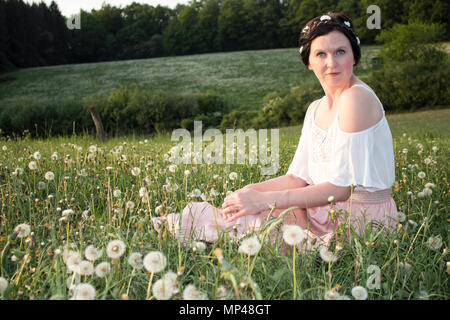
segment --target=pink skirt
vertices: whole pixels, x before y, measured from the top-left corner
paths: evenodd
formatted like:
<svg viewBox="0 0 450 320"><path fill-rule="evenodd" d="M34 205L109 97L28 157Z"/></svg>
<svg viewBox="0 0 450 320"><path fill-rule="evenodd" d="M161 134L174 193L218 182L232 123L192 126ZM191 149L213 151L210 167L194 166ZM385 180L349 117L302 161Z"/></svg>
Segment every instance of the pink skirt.
<svg viewBox="0 0 450 320"><path fill-rule="evenodd" d="M304 230L308 237L307 247L312 249L319 245L328 243L334 232L341 224L349 222L361 236L364 232L367 223L372 222L373 226L384 226L387 230L392 231L397 227L395 219L397 212L396 204L391 196L390 189L372 192L364 191L355 191L348 200L318 207L306 208L306 215L308 226ZM268 213L263 213L241 217L232 222L225 221L222 217L222 209L213 206L207 202L190 202L181 213L171 213L163 217L157 217L152 220L156 230L160 233L163 222L169 232L173 234L177 239L185 243L190 240L212 242L217 241L222 232L228 233L231 239L240 239L253 232L259 230L268 220ZM291 217L282 222L290 224L296 223L295 215L300 214L305 214L304 210L296 209L288 213Z"/></svg>

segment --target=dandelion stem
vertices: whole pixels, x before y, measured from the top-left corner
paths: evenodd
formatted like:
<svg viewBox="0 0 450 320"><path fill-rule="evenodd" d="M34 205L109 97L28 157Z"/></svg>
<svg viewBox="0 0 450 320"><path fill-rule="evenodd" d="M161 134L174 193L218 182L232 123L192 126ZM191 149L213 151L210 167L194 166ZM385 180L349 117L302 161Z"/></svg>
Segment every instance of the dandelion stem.
<svg viewBox="0 0 450 320"><path fill-rule="evenodd" d="M413 246L421 230L424 226L426 223L426 219L421 225L418 230L412 242L406 255L404 260L406 261L409 254L412 249Z"/></svg>
<svg viewBox="0 0 450 320"><path fill-rule="evenodd" d="M293 245L293 280L294 284L293 293L293 299L296 300L297 289L296 288L296 267L295 263L296 253L296 247L297 246Z"/></svg>
<svg viewBox="0 0 450 320"><path fill-rule="evenodd" d="M151 272L151 273L147 289L147 293L146 300L149 300L151 288L154 272Z"/></svg>
<svg viewBox="0 0 450 320"><path fill-rule="evenodd" d="M16 287L19 281L23 270L26 263L27 263L28 257L28 253L26 254L25 255L23 259L22 266L21 264L20 270L18 276L15 281Z"/></svg>
<svg viewBox="0 0 450 320"><path fill-rule="evenodd" d="M133 268L127 288L126 295L129 296L129 291L132 279L133 279L135 272L135 268Z"/></svg>

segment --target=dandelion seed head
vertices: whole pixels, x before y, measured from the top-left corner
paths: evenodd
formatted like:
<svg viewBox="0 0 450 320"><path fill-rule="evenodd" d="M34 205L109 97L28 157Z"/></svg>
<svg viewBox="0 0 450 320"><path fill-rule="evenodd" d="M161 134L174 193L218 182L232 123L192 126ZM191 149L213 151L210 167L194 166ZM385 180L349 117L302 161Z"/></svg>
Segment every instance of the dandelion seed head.
<svg viewBox="0 0 450 320"><path fill-rule="evenodd" d="M142 254L137 252L134 252L130 254L127 261L132 267L136 269L140 269L143 267Z"/></svg>
<svg viewBox="0 0 450 320"><path fill-rule="evenodd" d="M156 273L161 272L165 268L167 263L167 259L161 252L157 251L152 251L145 256L143 260L143 264L146 270L150 272Z"/></svg>
<svg viewBox="0 0 450 320"><path fill-rule="evenodd" d="M154 296L157 300L167 300L171 298L173 294L173 285L171 282L164 279L160 279L154 283L152 290L152 292Z"/></svg>
<svg viewBox="0 0 450 320"><path fill-rule="evenodd" d="M442 244L442 240L440 236L430 236L427 243L429 247L430 248L434 250L439 250L441 248Z"/></svg>
<svg viewBox="0 0 450 320"><path fill-rule="evenodd" d="M197 289L194 284L189 284L184 290L182 295L184 300L207 300L207 295L204 293L198 290Z"/></svg>
<svg viewBox="0 0 450 320"><path fill-rule="evenodd" d="M160 205L155 208L155 213L160 215L163 211L163 205Z"/></svg>
<svg viewBox="0 0 450 320"><path fill-rule="evenodd" d="M72 300L94 300L96 296L96 291L94 287L91 284L87 283L82 283L75 286L72 298Z"/></svg>
<svg viewBox="0 0 450 320"><path fill-rule="evenodd" d="M141 198L145 196L146 194L147 196L147 191L145 187L141 187L139 190L139 195Z"/></svg>
<svg viewBox="0 0 450 320"><path fill-rule="evenodd" d="M95 269L95 274L98 276L96 277L102 278L109 274L111 270L111 264L108 262L102 262L98 264Z"/></svg>
<svg viewBox="0 0 450 320"><path fill-rule="evenodd" d="M221 299L225 299L227 296L229 292L225 286L221 285L217 288L216 297L216 298Z"/></svg>
<svg viewBox="0 0 450 320"><path fill-rule="evenodd" d="M31 170L37 170L37 163L34 161L30 161L28 165L28 168Z"/></svg>
<svg viewBox="0 0 450 320"><path fill-rule="evenodd" d="M368 292L367 291L364 287L360 286L356 286L352 288L351 293L353 297L357 300L366 300L368 296Z"/></svg>
<svg viewBox="0 0 450 320"><path fill-rule="evenodd" d="M397 211L394 217L394 220L400 222L404 222L406 218L406 216L403 212L399 211Z"/></svg>
<svg viewBox="0 0 450 320"><path fill-rule="evenodd" d="M204 252L206 248L206 246L204 242L199 241L195 241L192 245L193 249L193 251Z"/></svg>
<svg viewBox="0 0 450 320"><path fill-rule="evenodd" d="M134 209L135 208L135 204L134 202L130 200L130 202L129 200L126 204L126 208L130 209Z"/></svg>
<svg viewBox="0 0 450 320"><path fill-rule="evenodd" d="M178 277L176 273L172 272L167 272L163 277L164 281L171 284L172 285L174 289L174 294L176 290L177 291L178 291L177 284L177 279Z"/></svg>
<svg viewBox="0 0 450 320"><path fill-rule="evenodd" d="M319 253L322 259L326 262L333 262L337 261L338 257L338 256L333 253L325 246L321 246L319 250Z"/></svg>
<svg viewBox="0 0 450 320"><path fill-rule="evenodd" d="M260 250L261 246L261 245L256 235L254 236L246 239L242 241L240 246L239 247L238 252L250 255L255 255Z"/></svg>
<svg viewBox="0 0 450 320"><path fill-rule="evenodd" d="M430 182L425 184L425 188L427 188L431 189L435 188L435 184Z"/></svg>
<svg viewBox="0 0 450 320"><path fill-rule="evenodd" d="M47 172L46 172L44 177L45 177L46 180L50 181L54 180L54 176L55 177L53 172L49 171Z"/></svg>
<svg viewBox="0 0 450 320"><path fill-rule="evenodd" d="M72 209L66 209L62 211L62 215L63 217L67 217L71 215L72 214L74 214L74 210Z"/></svg>
<svg viewBox="0 0 450 320"><path fill-rule="evenodd" d="M119 189L115 189L113 192L113 196L117 198L121 196L121 191Z"/></svg>
<svg viewBox="0 0 450 320"><path fill-rule="evenodd" d="M85 260L80 262L77 269L78 269L78 273L82 276L89 276L93 274L94 272L94 267L92 263L89 261Z"/></svg>
<svg viewBox="0 0 450 320"><path fill-rule="evenodd" d="M422 192L423 192L424 196L431 196L432 194L432 189L430 188L426 188L428 187L424 188Z"/></svg>
<svg viewBox="0 0 450 320"><path fill-rule="evenodd" d="M292 246L296 245L303 241L306 237L306 235L302 229L302 228L297 225L284 225L283 228L283 238L286 243Z"/></svg>
<svg viewBox="0 0 450 320"><path fill-rule="evenodd" d="M17 225L14 230L15 233L17 233L17 237L19 238L23 238L28 236L30 233L31 228L30 227L28 224L23 223L18 225Z"/></svg>
<svg viewBox="0 0 450 320"><path fill-rule="evenodd" d="M111 240L108 244L106 250L107 256L113 259L117 259L121 257L124 253L126 248L125 243L121 240Z"/></svg>
<svg viewBox="0 0 450 320"><path fill-rule="evenodd" d="M232 180L236 180L238 176L239 175L235 172L231 172L229 175L229 179Z"/></svg>
<svg viewBox="0 0 450 320"><path fill-rule="evenodd" d="M9 284L8 280L3 277L0 277L0 295L2 295L6 290Z"/></svg>
<svg viewBox="0 0 450 320"><path fill-rule="evenodd" d="M37 151L33 153L33 157L35 160L39 160L41 159L41 155L39 151Z"/></svg>
<svg viewBox="0 0 450 320"><path fill-rule="evenodd" d="M92 245L88 245L90 246L87 246L84 252L86 259L90 261L94 261L98 259L102 256L102 250L99 250Z"/></svg>
<svg viewBox="0 0 450 320"><path fill-rule="evenodd" d="M14 172L14 176L15 175L19 176L23 174L23 169L19 167L17 167Z"/></svg>
<svg viewBox="0 0 450 320"><path fill-rule="evenodd" d="M330 290L329 290L325 293L324 298L326 300L339 300L340 296L340 295L337 290L334 290L334 288Z"/></svg>
<svg viewBox="0 0 450 320"><path fill-rule="evenodd" d="M412 265L407 262L399 262L399 268L402 273L405 274L409 273L412 269Z"/></svg>
<svg viewBox="0 0 450 320"><path fill-rule="evenodd" d="M46 185L45 182L41 181L40 180L37 184L37 189L41 191L46 189Z"/></svg>
<svg viewBox="0 0 450 320"><path fill-rule="evenodd" d="M135 176L139 176L141 172L141 169L137 167L134 167L131 171L132 175Z"/></svg>
<svg viewBox="0 0 450 320"><path fill-rule="evenodd" d="M73 254L69 255L66 261L66 265L69 272L80 273L79 271L79 267L81 260L81 256L78 252L78 254Z"/></svg>
<svg viewBox="0 0 450 320"><path fill-rule="evenodd" d="M418 173L418 177L421 179L424 179L426 176L425 172L421 171Z"/></svg>

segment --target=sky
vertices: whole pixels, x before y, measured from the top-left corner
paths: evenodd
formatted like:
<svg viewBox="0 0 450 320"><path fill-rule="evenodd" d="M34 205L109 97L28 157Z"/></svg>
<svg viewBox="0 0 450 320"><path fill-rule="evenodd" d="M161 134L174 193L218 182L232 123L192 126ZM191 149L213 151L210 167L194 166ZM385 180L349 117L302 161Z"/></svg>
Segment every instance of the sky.
<svg viewBox="0 0 450 320"><path fill-rule="evenodd" d="M103 3L106 3L112 6L119 7L124 7L134 2L155 6L159 5L166 6L170 8L175 8L178 3L182 4L186 4L190 1L186 0L53 0L57 5L63 16L68 17L75 14L79 13L81 8L82 9L89 12L93 9L100 9ZM24 0L24 2L29 3L38 3L43 2L50 6L51 0Z"/></svg>

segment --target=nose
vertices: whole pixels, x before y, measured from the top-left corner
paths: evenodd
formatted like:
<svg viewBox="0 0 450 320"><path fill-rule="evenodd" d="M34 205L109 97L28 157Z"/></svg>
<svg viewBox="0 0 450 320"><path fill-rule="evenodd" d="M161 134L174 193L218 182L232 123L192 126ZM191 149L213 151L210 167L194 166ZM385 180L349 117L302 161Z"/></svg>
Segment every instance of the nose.
<svg viewBox="0 0 450 320"><path fill-rule="evenodd" d="M337 66L337 57L334 57L336 56L330 54L329 56L328 54L327 60L326 60L328 68L332 69L333 68Z"/></svg>

